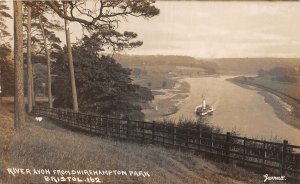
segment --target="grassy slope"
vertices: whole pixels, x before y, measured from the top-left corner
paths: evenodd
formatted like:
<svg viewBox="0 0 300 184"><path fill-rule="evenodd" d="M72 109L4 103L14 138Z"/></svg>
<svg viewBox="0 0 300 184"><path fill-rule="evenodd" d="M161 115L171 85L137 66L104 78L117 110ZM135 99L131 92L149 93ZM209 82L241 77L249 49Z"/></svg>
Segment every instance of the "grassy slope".
<svg viewBox="0 0 300 184"><path fill-rule="evenodd" d="M4 174L4 172L3 168L7 167L9 163L8 162L9 143L10 143L14 135L13 126L13 113L12 115L13 108L11 104L5 101L0 101L0 184L1 182L2 184L1 179Z"/></svg>
<svg viewBox="0 0 300 184"><path fill-rule="evenodd" d="M75 133L61 128L46 121L40 122L36 122L32 119L28 118L28 122L19 133L12 132L12 113L8 111L11 105L5 104L1 104L0 111L0 142L1 140L0 149L0 183L41 183L42 177L20 178L14 178L6 174L5 167L63 169L109 169L132 170L140 170L149 171L151 178L140 178L108 176L103 177L104 182L117 183L228 183L254 183L261 182L262 177L231 165L227 166L221 164L211 163L201 158L188 153L184 153L155 146L145 146L134 143L124 143L112 140Z"/></svg>

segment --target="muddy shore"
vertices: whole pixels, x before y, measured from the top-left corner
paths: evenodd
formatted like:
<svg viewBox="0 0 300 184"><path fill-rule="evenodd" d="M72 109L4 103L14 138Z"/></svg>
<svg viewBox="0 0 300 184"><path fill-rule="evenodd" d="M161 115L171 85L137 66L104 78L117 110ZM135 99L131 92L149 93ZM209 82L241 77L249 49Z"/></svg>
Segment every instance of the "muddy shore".
<svg viewBox="0 0 300 184"><path fill-rule="evenodd" d="M254 88L259 91L259 92L264 98L265 102L272 106L276 115L279 118L286 123L300 130L300 118L299 109L300 105L299 102L289 97L276 92L271 89L263 89L259 86L254 84L243 81L242 82L236 78L237 79L231 79L230 81L241 87L246 88Z"/></svg>
<svg viewBox="0 0 300 184"><path fill-rule="evenodd" d="M179 110L178 107L180 104L184 99L189 97L190 87L190 85L186 82L179 78L175 78L176 84L171 88L166 89L152 90L152 92L155 96L155 98L150 105L151 107L152 108L142 110L146 114L146 119L151 120L161 120L168 116L174 114Z"/></svg>

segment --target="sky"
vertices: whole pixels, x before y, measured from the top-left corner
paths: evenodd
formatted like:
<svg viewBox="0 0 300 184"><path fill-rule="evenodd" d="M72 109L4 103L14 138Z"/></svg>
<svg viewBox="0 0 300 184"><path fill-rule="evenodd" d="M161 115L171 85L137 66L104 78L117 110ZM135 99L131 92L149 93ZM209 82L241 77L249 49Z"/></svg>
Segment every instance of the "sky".
<svg viewBox="0 0 300 184"><path fill-rule="evenodd" d="M138 33L139 39L145 43L139 48L124 51L123 53L135 55L184 55L202 58L225 58L256 57L276 57L293 58L300 57L300 2L197 2L193 1L189 2L178 1L174 2L161 2L156 2L156 6L160 9L160 15L151 19L135 18L129 18L126 22L124 19L120 25L120 30L126 30ZM71 34L71 39L75 42L76 38L80 38L82 34L81 26L75 22L70 25ZM58 34L64 42L64 31Z"/></svg>

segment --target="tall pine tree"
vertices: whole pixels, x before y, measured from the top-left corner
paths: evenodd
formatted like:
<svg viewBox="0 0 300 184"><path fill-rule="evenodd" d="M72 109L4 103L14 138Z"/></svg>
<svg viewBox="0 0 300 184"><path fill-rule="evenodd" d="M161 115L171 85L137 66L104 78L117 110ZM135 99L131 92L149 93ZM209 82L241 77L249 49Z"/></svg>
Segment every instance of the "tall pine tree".
<svg viewBox="0 0 300 184"><path fill-rule="evenodd" d="M13 64L11 61L11 47L10 42L11 38L11 34L8 32L6 22L7 19L12 19L12 16L8 14L9 7L7 6L5 1L0 1L0 39L1 37L0 44L0 92L0 97L3 96L8 96L13 94L14 89Z"/></svg>

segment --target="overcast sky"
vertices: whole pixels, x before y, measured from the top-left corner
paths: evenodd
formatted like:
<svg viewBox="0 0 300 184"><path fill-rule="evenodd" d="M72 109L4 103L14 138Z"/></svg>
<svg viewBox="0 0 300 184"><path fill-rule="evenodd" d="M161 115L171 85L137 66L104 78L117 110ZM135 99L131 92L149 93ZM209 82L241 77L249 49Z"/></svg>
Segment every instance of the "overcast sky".
<svg viewBox="0 0 300 184"><path fill-rule="evenodd" d="M136 31L144 42L144 46L128 53L137 54L166 54L189 55L199 57L300 57L300 2L287 3L283 2L174 2L170 3L166 2L158 2L157 5L161 10L161 15L148 21L137 19L132 20L130 24L125 25L126 29L131 29Z"/></svg>
<svg viewBox="0 0 300 184"><path fill-rule="evenodd" d="M129 18L128 22L124 21L121 25L121 29L136 32L144 43L142 47L124 52L130 54L140 54L151 55L155 54L168 55L186 55L205 58L238 57L300 57L300 2L192 2L186 2L179 1L175 2L157 2L156 5L161 11L160 15L149 20L138 18ZM81 37L81 28L76 24L71 24L72 38ZM58 35L65 40L63 32Z"/></svg>

